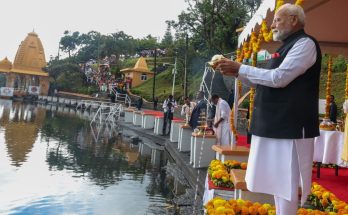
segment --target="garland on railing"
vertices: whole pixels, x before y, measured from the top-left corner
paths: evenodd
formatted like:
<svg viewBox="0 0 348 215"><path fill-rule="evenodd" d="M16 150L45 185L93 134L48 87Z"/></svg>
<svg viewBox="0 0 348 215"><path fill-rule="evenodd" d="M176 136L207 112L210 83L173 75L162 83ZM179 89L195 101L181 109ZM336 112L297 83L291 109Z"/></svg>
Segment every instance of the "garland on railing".
<svg viewBox="0 0 348 215"><path fill-rule="evenodd" d="M249 118L248 127L250 130L250 126L253 113L254 102L254 98L255 90L254 88L250 88L250 95L249 112ZM257 51L253 53L252 66L256 67L257 61L257 54L259 50L254 50Z"/></svg>
<svg viewBox="0 0 348 215"><path fill-rule="evenodd" d="M348 63L346 66L346 78L345 93L345 98L347 101L348 97Z"/></svg>
<svg viewBox="0 0 348 215"><path fill-rule="evenodd" d="M328 119L329 119L330 107L330 102L331 90L332 74L332 58L333 57L329 56L328 63L328 74L326 86L326 99L325 114L325 118Z"/></svg>

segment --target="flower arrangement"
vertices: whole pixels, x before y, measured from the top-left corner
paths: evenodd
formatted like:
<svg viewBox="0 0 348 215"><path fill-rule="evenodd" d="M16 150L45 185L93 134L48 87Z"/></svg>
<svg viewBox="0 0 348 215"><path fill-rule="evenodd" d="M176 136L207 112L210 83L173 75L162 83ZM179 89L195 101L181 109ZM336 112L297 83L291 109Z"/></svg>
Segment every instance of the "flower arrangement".
<svg viewBox="0 0 348 215"><path fill-rule="evenodd" d="M219 160L212 160L208 168L208 174L210 179L213 183L215 186L229 188L234 188L234 186L231 180L230 175L229 173L231 169L246 169L247 167L247 163L241 163L237 161L233 160L229 160L224 162L222 162Z"/></svg>
<svg viewBox="0 0 348 215"><path fill-rule="evenodd" d="M228 214L235 215L239 214L242 215L269 215L276 214L274 206L272 206L269 204L263 204L263 205L257 202L253 203L247 200L238 199L238 200L231 199L229 200L225 200L219 197L216 197L208 202L204 207L206 208L207 212L208 215Z"/></svg>
<svg viewBox="0 0 348 215"><path fill-rule="evenodd" d="M341 215L348 214L348 204L345 202L338 199L334 194L330 192L320 185L314 182L313 184L312 182L311 193L309 197L309 200L314 207L322 211L331 212L328 214L334 214Z"/></svg>
<svg viewBox="0 0 348 215"><path fill-rule="evenodd" d="M276 211L275 207L269 204L261 204L257 202L253 203L251 201L239 199L237 200L232 199L228 200L222 199L221 197L217 197L209 201L209 202L204 206L208 215L276 215ZM327 212L316 210L311 209L299 208L297 214L300 215L335 215L342 214L344 213Z"/></svg>

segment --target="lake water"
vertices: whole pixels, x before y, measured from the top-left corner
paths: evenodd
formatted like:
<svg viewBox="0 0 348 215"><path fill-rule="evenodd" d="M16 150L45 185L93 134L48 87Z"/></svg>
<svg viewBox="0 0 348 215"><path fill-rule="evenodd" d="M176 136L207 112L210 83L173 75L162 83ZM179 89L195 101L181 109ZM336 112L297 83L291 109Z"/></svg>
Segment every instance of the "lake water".
<svg viewBox="0 0 348 215"><path fill-rule="evenodd" d="M111 214L115 215L160 214L165 214L165 210L173 196L165 172L161 167L167 162L166 155L162 150L155 153L139 154L139 144L133 144L130 137L137 135L129 131L124 131L116 126L90 126L90 121L85 119L90 117L89 113L63 107L16 103L9 100L0 100L0 214ZM150 156L155 154L156 158Z"/></svg>

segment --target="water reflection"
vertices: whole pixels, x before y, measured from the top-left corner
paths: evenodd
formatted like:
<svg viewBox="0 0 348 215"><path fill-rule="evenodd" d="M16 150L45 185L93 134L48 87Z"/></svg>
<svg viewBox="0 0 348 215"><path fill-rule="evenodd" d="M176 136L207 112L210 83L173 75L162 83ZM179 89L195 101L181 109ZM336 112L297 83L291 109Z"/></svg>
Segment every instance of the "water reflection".
<svg viewBox="0 0 348 215"><path fill-rule="evenodd" d="M147 139L146 151L143 141L133 144L130 138L138 134L127 131L123 131L116 126L107 125L96 127L90 126L90 122L85 119L91 119L91 113L78 111L54 105L47 106L16 103L9 100L0 100L0 193L7 198L0 198L0 214L141 214L161 214L165 213L166 202L173 197L167 185L166 172L160 167L165 164L167 159L162 149ZM99 135L94 135L95 131L99 131Z"/></svg>

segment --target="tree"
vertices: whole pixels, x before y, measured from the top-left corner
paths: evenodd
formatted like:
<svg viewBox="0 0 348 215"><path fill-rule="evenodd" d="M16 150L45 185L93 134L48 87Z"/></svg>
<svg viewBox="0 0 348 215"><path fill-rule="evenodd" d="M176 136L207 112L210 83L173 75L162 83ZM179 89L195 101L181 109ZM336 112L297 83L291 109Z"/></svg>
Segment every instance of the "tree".
<svg viewBox="0 0 348 215"><path fill-rule="evenodd" d="M171 30L172 32L172 28L171 23L170 21L166 21L167 25L167 28L163 38L161 42L162 49L163 48L171 48L173 45L174 40Z"/></svg>
<svg viewBox="0 0 348 215"><path fill-rule="evenodd" d="M178 35L186 33L191 33L193 40L197 44L193 44L198 51L206 52L209 56L209 52L222 53L230 52L236 48L237 42L237 36L236 29L243 26L249 19L251 14L259 5L261 1L259 0L186 0L188 7L187 11L181 13L178 18L178 22L173 23Z"/></svg>
<svg viewBox="0 0 348 215"><path fill-rule="evenodd" d="M65 36L62 37L60 41L60 49L63 51L67 52L69 56L70 59L71 55L71 51L72 52L79 46L80 42L79 35L81 34L77 31L76 31L71 34L70 33L67 29L64 33Z"/></svg>
<svg viewBox="0 0 348 215"><path fill-rule="evenodd" d="M53 88L57 88L61 89L74 91L84 83L84 77L83 77L78 64L69 60L70 59L67 59L63 60L53 60L49 62L47 67L46 70L48 71L50 79L51 84Z"/></svg>
<svg viewBox="0 0 348 215"><path fill-rule="evenodd" d="M157 38L152 36L153 35L147 35L146 37L141 39L137 39L136 50L137 51L139 51L153 49L156 47L158 47L157 40Z"/></svg>

